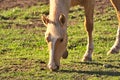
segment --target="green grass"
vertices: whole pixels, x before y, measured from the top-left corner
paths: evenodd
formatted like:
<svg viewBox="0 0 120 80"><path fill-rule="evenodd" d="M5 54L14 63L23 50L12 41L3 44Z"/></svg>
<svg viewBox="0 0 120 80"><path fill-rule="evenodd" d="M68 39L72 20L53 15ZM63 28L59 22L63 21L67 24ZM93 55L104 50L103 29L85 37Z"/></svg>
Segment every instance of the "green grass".
<svg viewBox="0 0 120 80"><path fill-rule="evenodd" d="M95 20L93 36L94 36L94 44L95 48L93 54L93 61L91 62L81 62L82 57L84 54L86 49L87 39L87 35L85 30L83 26L84 16L84 10L79 7L78 6L71 9L69 14L68 35L69 40L68 44L68 48L69 54L68 59L63 60L62 58L61 61L61 66L60 70L56 72L52 72L47 69L48 57L49 56L48 52L47 45L44 39L44 33L47 27L39 26L30 27L29 24L35 24L32 22L38 20L41 24L40 16L43 14L48 14L48 9L49 9L47 5L40 5L36 6L33 6L29 8L13 8L9 10L4 10L0 11L0 80L120 80L120 54L112 55L107 56L106 54L107 52L113 44L115 40L116 33L118 24L117 19L115 15L115 10L114 12L113 8L108 8L104 11L109 13L99 14L99 11L95 11L94 22ZM105 65L109 65L109 68L105 67ZM27 26L28 24L28 27L24 27ZM77 10L79 9L80 11Z"/></svg>

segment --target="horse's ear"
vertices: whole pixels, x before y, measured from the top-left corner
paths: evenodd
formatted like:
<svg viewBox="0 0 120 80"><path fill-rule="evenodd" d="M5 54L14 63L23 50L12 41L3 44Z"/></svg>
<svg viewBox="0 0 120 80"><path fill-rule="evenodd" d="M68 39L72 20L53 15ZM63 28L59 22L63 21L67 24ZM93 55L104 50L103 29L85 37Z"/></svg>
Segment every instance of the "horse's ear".
<svg viewBox="0 0 120 80"><path fill-rule="evenodd" d="M44 24L46 27L49 22L49 20L44 14L41 18L43 23L44 23Z"/></svg>
<svg viewBox="0 0 120 80"><path fill-rule="evenodd" d="M66 19L64 14L61 14L59 17L60 24L63 26L65 23Z"/></svg>

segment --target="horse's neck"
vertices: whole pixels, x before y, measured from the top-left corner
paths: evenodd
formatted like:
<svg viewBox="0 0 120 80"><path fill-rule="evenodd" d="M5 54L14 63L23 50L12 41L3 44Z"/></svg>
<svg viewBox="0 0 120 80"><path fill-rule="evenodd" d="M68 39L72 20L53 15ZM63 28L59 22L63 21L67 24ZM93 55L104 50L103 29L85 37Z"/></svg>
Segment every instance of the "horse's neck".
<svg viewBox="0 0 120 80"><path fill-rule="evenodd" d="M66 20L68 15L70 5L70 1L72 0L50 0L50 5L49 18L50 19L53 21L58 21L58 19L60 15L60 14L64 14L66 16Z"/></svg>

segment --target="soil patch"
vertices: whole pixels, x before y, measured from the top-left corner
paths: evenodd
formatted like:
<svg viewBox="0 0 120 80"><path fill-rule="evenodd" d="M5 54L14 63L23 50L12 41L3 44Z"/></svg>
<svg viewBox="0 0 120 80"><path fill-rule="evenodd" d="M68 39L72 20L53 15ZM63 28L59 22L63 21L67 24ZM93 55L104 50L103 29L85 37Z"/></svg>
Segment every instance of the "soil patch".
<svg viewBox="0 0 120 80"><path fill-rule="evenodd" d="M48 4L49 0L0 0L0 10L4 10L2 9L7 10L11 8L18 7L22 8L26 8L36 5L40 5L40 3L44 3ZM97 10L99 14L104 14L105 13L105 9L108 7L112 6L109 0L98 0L96 1L95 10ZM40 21L42 20L35 20L35 19L31 22L34 24L29 24L23 25L19 24L15 24L16 27L20 27L24 28L28 27L26 28L30 27L28 28L38 26L43 26L42 22ZM11 25L7 26L9 27L13 26Z"/></svg>
<svg viewBox="0 0 120 80"><path fill-rule="evenodd" d="M47 0L0 0L0 9L7 9L15 7L22 7L20 8L29 7L34 5L38 5L39 2L46 3L50 2ZM108 0L97 0L96 3L96 9L100 9L100 10L105 8L111 6L110 1ZM98 5L99 5L99 6L98 7Z"/></svg>
<svg viewBox="0 0 120 80"><path fill-rule="evenodd" d="M8 9L12 8L17 7L23 8L28 7L35 5L36 5L40 2L41 2L45 3L49 1L47 0L0 0L0 10L3 9Z"/></svg>

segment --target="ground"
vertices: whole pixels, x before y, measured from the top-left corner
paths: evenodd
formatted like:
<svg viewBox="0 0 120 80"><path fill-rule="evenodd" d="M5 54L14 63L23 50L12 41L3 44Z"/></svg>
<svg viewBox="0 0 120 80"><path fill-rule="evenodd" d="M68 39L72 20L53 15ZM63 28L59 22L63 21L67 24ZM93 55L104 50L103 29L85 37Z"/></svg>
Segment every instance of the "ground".
<svg viewBox="0 0 120 80"><path fill-rule="evenodd" d="M40 17L42 14L46 14L47 16L49 8L46 2L47 0L0 0L0 58L0 80L120 80L120 54L112 55L107 56L106 54L114 42L116 34L117 27L115 26L118 26L116 15L114 10L109 1L110 0L97 0L96 2L94 19L95 23L94 26L95 26L93 34L94 38L95 49L93 55L93 61L91 62L81 62L82 57L85 51L87 42L86 38L87 36L83 26L84 16L84 11L82 7L77 6L70 9L69 19L68 26L68 37L69 41L68 44L68 48L69 54L68 59L64 60L62 58L61 62L61 66L59 71L55 72L50 72L47 67L48 59L49 53L48 55L48 50L47 45L44 39L44 33L46 29L46 28L42 23ZM43 2L45 3L40 3Z"/></svg>
<svg viewBox="0 0 120 80"><path fill-rule="evenodd" d="M46 3L48 4L48 0L26 0L28 1L24 0L1 0L0 3L0 10L7 10L11 8L18 7L22 8L26 8L37 5L40 5L39 2ZM98 0L97 2L96 0L96 5L95 9L98 11L99 11L100 14L104 14L106 12L104 10L108 7L112 5L110 4L109 0ZM36 19L38 20L34 19L33 24L21 25L18 24L17 26L21 26L26 27L26 26L28 27L31 26L29 27L33 26L31 27L38 26L42 25L43 27L43 25L40 20ZM2 17L1 14L0 16Z"/></svg>

